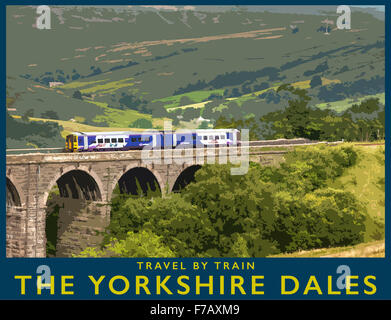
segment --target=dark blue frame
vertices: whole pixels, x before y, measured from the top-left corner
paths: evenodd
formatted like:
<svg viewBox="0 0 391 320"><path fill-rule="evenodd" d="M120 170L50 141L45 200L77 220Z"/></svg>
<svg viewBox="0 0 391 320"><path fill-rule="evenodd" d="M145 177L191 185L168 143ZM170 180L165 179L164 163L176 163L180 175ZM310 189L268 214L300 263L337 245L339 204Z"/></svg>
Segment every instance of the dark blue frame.
<svg viewBox="0 0 391 320"><path fill-rule="evenodd" d="M6 258L5 249L5 232L6 218L5 205L6 201L5 183L0 195L3 205L0 244L0 261L1 265L0 280L0 299L146 299L150 300L181 299L191 300L210 299L238 300L277 299L372 299L390 300L391 295L390 226L390 201L386 201L385 243L386 247L386 258L264 258L248 259L240 258L214 259L191 258L179 259L174 258L156 259L151 258L133 259L92 259L58 258L54 259L30 258ZM205 283L210 275L217 277L221 275L241 275L247 279L253 274L264 275L264 295L260 296L244 295L209 295L207 289L202 289L199 296L192 290L190 294L183 296L176 294L167 296L164 292L160 295L136 295L133 288L135 275L144 275L150 277L152 289L154 276L159 275L163 277L168 275L174 278L182 274L192 277L199 274ZM351 268L352 274L359 277L358 285L355 289L359 291L359 295L327 295L327 280L329 275L334 279L338 277L336 270L339 265L347 265ZM205 261L212 266L215 262L228 261L253 261L255 265L255 271L217 271L213 268L203 271L191 269L192 263ZM36 275L36 270L39 265L47 265L51 267L52 274L56 276L56 287L55 294L51 295L44 289L41 296L37 295L34 283ZM371 1L370 5L385 5L386 9L385 27L386 31L386 50L385 59L386 81L386 106L391 102L390 77L390 32L391 28L390 17L390 2L384 1ZM1 3L2 39L3 43L1 55L2 88L6 83L6 56L5 52L6 26L6 5L41 5L42 3L34 1L6 1ZM245 4L272 5L341 5L340 1L275 1L248 1L244 2L215 0L212 4L219 5ZM137 261L144 262L148 261L173 262L183 263L187 270L183 271L152 271L138 270ZM108 279L116 275L122 275L128 278L131 286L128 293L120 296L112 294L108 289ZM298 294L290 296L282 295L279 289L281 275L294 275L300 280L300 289ZM385 191L386 195L390 195L390 130L389 122L391 109L386 107L386 182ZM322 289L324 295L318 295L312 291L307 295L303 295L303 288L311 275L315 275ZM60 279L61 275L74 275L73 287L68 288L75 293L71 295L62 295L60 289ZM367 275L375 275L377 292L371 296L363 294L364 287L363 278ZM107 1L49 1L43 3L49 5L71 4L76 5L95 5L113 4ZM93 286L87 275L92 275L97 279L101 274L106 276L99 295L95 296ZM31 275L33 279L26 282L26 295L20 295L20 282L14 279L14 275ZM182 5L189 4L195 4L182 1L155 1L148 1L148 3L157 5L170 4ZM2 137L1 142L2 150L5 150L5 113L3 111L1 131ZM4 168L0 172L2 181L6 181L5 176L5 167L6 159L4 151L0 156ZM349 5L366 5L370 1L352 0ZM211 5L211 1L197 1L197 5ZM251 288L251 283L245 282L244 287L246 291ZM129 5L128 1L117 1L116 4ZM5 89L1 90L2 101L5 101ZM144 4L147 2L135 0L132 4Z"/></svg>

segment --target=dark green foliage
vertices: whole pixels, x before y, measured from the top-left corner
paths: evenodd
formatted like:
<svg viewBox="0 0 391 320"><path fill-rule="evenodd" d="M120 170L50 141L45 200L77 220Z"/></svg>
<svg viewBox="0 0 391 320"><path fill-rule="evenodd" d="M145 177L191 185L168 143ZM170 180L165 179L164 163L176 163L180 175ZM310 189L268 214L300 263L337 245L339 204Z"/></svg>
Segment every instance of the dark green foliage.
<svg viewBox="0 0 391 320"><path fill-rule="evenodd" d="M199 117L200 115L200 109L195 108L191 107L187 108L183 111L183 120L185 121L189 121Z"/></svg>
<svg viewBox="0 0 391 320"><path fill-rule="evenodd" d="M231 175L230 166L205 166L195 174L196 182L188 185L183 192L184 199L198 207L208 219L213 230L213 236L206 254L213 256L235 256L231 250L239 237L246 240L247 246L246 250L250 256L263 256L275 252L274 239L269 238L273 228L274 216L272 212L274 186L269 182L263 182L258 169L251 170L245 175Z"/></svg>
<svg viewBox="0 0 391 320"><path fill-rule="evenodd" d="M128 231L136 233L147 230L161 239L161 243L178 257L261 257L276 253L316 248L351 245L363 241L365 209L351 193L327 187L328 183L343 174L344 169L352 166L356 163L357 155L353 148L345 147L315 147L310 150L297 150L288 154L285 163L278 167L266 167L252 163L246 175L231 175L231 165L205 165L195 173L195 182L191 183L179 193L171 194L165 198L147 197L129 197L122 195L113 198L110 224L107 231L105 245L113 238L121 240L126 239Z"/></svg>
<svg viewBox="0 0 391 320"><path fill-rule="evenodd" d="M58 220L60 208L59 194L58 189L52 191L49 195L48 199L46 213L47 211L45 230L47 243L46 241L46 253L48 257L52 256L56 256L56 249L58 233Z"/></svg>
<svg viewBox="0 0 391 320"><path fill-rule="evenodd" d="M33 117L34 115L34 109L30 109L28 110L23 114L21 118L23 121L28 122L30 117Z"/></svg>
<svg viewBox="0 0 391 320"><path fill-rule="evenodd" d="M320 64L313 70L309 70L303 73L305 74L302 75L306 76L310 76L314 74L321 73L329 69L327 61L324 61L324 62Z"/></svg>
<svg viewBox="0 0 391 320"><path fill-rule="evenodd" d="M198 129L208 129L209 127L209 123L206 121L202 121L200 125L199 124Z"/></svg>
<svg viewBox="0 0 391 320"><path fill-rule="evenodd" d="M313 77L310 82L310 87L313 88L318 87L316 86L321 86L322 84L322 80L320 76L318 75L317 75Z"/></svg>
<svg viewBox="0 0 391 320"><path fill-rule="evenodd" d="M114 239L100 250L96 248L92 248L88 247L77 255L72 255L75 257L132 257L174 257L174 253L161 242L161 237L157 236L149 230L145 230L137 233L129 232L123 240Z"/></svg>
<svg viewBox="0 0 391 320"><path fill-rule="evenodd" d="M203 220L198 209L194 206L187 202L178 194L173 194L168 198L155 198L151 199L147 197L135 198L131 198L120 196L116 197L113 201L112 208L112 215L109 230L109 234L106 238L106 242L112 237L124 240L128 231L133 231L137 232L143 229L148 229L159 236L163 236L163 242L165 243L180 256L192 256L204 251L210 241L210 229L207 225L208 222Z"/></svg>
<svg viewBox="0 0 391 320"><path fill-rule="evenodd" d="M385 88L385 77L376 76L369 79L361 79L356 81L340 83L323 86L319 88L318 98L323 101L328 102L336 101L345 99L347 97L351 97L356 94L365 95L374 94L384 92Z"/></svg>
<svg viewBox="0 0 391 320"><path fill-rule="evenodd" d="M73 98L77 99L82 100L82 95L80 91L79 90L75 90L72 96Z"/></svg>
<svg viewBox="0 0 391 320"><path fill-rule="evenodd" d="M329 109L320 110L309 106L311 99L306 90L294 88L288 85L283 85L278 88L277 93L263 94L261 96L270 100L265 106L262 101L252 100L245 101L240 108L232 105L236 102L230 102L217 119L215 123L215 128L225 128L250 129L250 140L288 138L307 138L313 140L337 141L342 139L346 141L371 141L384 138L385 128L385 115L384 106L376 99L371 98L354 105L340 114ZM276 105L272 105L273 99L280 99L288 97L287 108L267 113L266 108L271 105L276 109ZM204 118L218 115L217 111L213 111L216 105L211 102L206 105L203 114ZM247 117L242 114L260 114L257 108L265 112L258 120L255 116ZM232 110L237 110L234 114Z"/></svg>
<svg viewBox="0 0 391 320"><path fill-rule="evenodd" d="M371 114L374 112L379 110L379 99L377 99L372 98L364 101L359 105L355 104L351 106L350 111L354 113L364 113Z"/></svg>
<svg viewBox="0 0 391 320"><path fill-rule="evenodd" d="M153 127L152 122L150 120L143 118L141 118L136 120L130 124L129 123L129 127L134 128L138 128L149 129Z"/></svg>
<svg viewBox="0 0 391 320"><path fill-rule="evenodd" d="M201 90L202 90L209 86L206 84L204 80L199 80L194 84L189 84L185 87L183 88L181 87L173 92L173 95L177 95L189 92Z"/></svg>
<svg viewBox="0 0 391 320"><path fill-rule="evenodd" d="M182 106L188 105L190 104L194 104L195 102L188 97L187 96L183 96L180 98L179 105Z"/></svg>
<svg viewBox="0 0 391 320"><path fill-rule="evenodd" d="M316 248L324 248L338 246L344 246L356 244L362 242L364 230L364 216L362 212L363 209L353 195L343 191L327 188L328 189L318 190L300 197L290 194L286 191L280 192L275 195L274 210L278 216L273 236L278 239L279 249L283 252L291 252Z"/></svg>
<svg viewBox="0 0 391 320"><path fill-rule="evenodd" d="M7 138L7 148L19 147L24 146L28 143L35 145L38 147L62 147L64 144L64 140L61 135L62 127L54 122L30 121L27 122L19 121L13 118L7 113L6 118L6 137L12 137L12 140Z"/></svg>
<svg viewBox="0 0 391 320"><path fill-rule="evenodd" d="M164 106L164 103L160 101L156 101L154 102L153 102L148 105L148 109L152 110L152 117L155 118L164 117L168 117L168 113Z"/></svg>
<svg viewBox="0 0 391 320"><path fill-rule="evenodd" d="M46 111L42 113L41 114L41 118L48 119L54 119L58 120L59 118L59 117L56 111L51 110L47 110L49 111Z"/></svg>
<svg viewBox="0 0 391 320"><path fill-rule="evenodd" d="M292 187L296 192L304 193L311 192L320 188L326 187L327 183L342 175L344 169L353 166L357 160L357 155L352 147L337 148L321 147L306 150L298 148L294 151L288 153L285 157L286 161L281 164L280 168L272 168L264 169L265 174L264 178L269 179L281 190L287 190Z"/></svg>
<svg viewBox="0 0 391 320"><path fill-rule="evenodd" d="M145 113L151 113L151 110L145 106L146 101L144 101L134 96L135 95L122 94L122 96L118 101L122 109L131 109Z"/></svg>

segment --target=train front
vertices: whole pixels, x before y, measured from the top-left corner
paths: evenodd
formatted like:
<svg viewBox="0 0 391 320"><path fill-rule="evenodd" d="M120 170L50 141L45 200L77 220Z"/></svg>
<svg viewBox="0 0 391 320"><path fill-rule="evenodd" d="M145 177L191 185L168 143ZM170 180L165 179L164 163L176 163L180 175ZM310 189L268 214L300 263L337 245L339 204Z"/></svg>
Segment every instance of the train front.
<svg viewBox="0 0 391 320"><path fill-rule="evenodd" d="M71 134L66 136L65 149L68 152L77 152L78 150L78 136L74 134Z"/></svg>

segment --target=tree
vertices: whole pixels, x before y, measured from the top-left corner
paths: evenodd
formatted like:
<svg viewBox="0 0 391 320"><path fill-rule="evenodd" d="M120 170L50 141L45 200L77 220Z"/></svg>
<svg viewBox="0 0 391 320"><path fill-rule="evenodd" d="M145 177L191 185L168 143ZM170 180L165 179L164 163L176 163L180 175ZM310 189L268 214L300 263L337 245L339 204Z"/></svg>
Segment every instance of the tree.
<svg viewBox="0 0 391 320"><path fill-rule="evenodd" d="M21 121L12 117L7 113L6 120L6 130L7 144L12 140L7 140L12 138L13 142L20 141L24 146L29 142L38 146L39 147L51 147L64 146L64 140L60 132L64 129L55 122L31 121ZM32 113L26 112L27 117ZM8 148L12 148L12 145L7 145ZM21 143L16 143L19 145Z"/></svg>
<svg viewBox="0 0 391 320"><path fill-rule="evenodd" d="M362 241L365 212L356 198L348 192L327 187L329 183L344 174L344 170L354 165L357 160L357 154L352 147L314 147L310 149L296 149L286 155L286 161L279 167L270 167L252 163L246 175L234 176L230 173L231 165L205 165L195 173L195 180L182 189L180 193L173 193L164 198L147 196L139 197L120 195L113 197L111 204L111 217L105 238L103 250L89 249L81 255L88 256L130 256L220 257L262 257L278 252L355 244Z"/></svg>
<svg viewBox="0 0 391 320"><path fill-rule="evenodd" d="M180 99L179 104L180 106L191 105L189 104L194 104L195 102L187 96L182 96Z"/></svg>
<svg viewBox="0 0 391 320"><path fill-rule="evenodd" d="M28 122L30 117L33 117L34 115L34 109L29 109L22 115L21 119L26 122Z"/></svg>
<svg viewBox="0 0 391 320"><path fill-rule="evenodd" d="M149 230L143 230L139 232L128 232L125 239L121 240L115 239L116 238L111 239L110 243L100 250L95 248L87 248L78 255L73 256L76 257L146 257L174 257L174 253L162 243L161 238L157 236Z"/></svg>
<svg viewBox="0 0 391 320"><path fill-rule="evenodd" d="M53 119L58 120L59 118L58 114L57 112L52 110L47 110L49 111L46 111L42 113L41 114L41 118L48 119Z"/></svg>
<svg viewBox="0 0 391 320"><path fill-rule="evenodd" d="M138 128L149 129L153 127L152 122L149 120L144 118L140 118L129 124L129 127L134 128Z"/></svg>
<svg viewBox="0 0 391 320"><path fill-rule="evenodd" d="M275 246L269 236L273 226L274 216L272 208L272 196L274 188L272 184L262 181L259 170L249 170L246 175L233 176L230 171L231 165L205 165L195 173L195 182L191 183L182 191L183 197L186 201L196 206L201 213L204 221L207 217L210 237L206 252L207 256L221 256L225 257L234 256L233 250L241 249L239 254L247 254L251 256L264 256L275 251Z"/></svg>
<svg viewBox="0 0 391 320"><path fill-rule="evenodd" d="M199 124L198 129L208 129L209 127L209 122L207 121L202 121L200 125Z"/></svg>
<svg viewBox="0 0 391 320"><path fill-rule="evenodd" d="M351 112L356 113L362 113L371 114L374 112L379 110L380 104L379 99L377 98L370 98L361 102L360 105L355 104L350 107Z"/></svg>
<svg viewBox="0 0 391 320"><path fill-rule="evenodd" d="M333 25L334 23L334 21L332 20L330 20L327 18L324 20L320 22L326 24L325 31L326 31L325 34L329 34L329 31L331 31L331 27L328 25Z"/></svg>
<svg viewBox="0 0 391 320"><path fill-rule="evenodd" d="M75 90L72 97L76 99L78 99L82 100L82 95L80 91L79 90Z"/></svg>
<svg viewBox="0 0 391 320"><path fill-rule="evenodd" d="M183 120L186 121L190 121L194 119L199 117L200 115L200 109L195 108L191 107L190 108L186 108L183 113Z"/></svg>
<svg viewBox="0 0 391 320"><path fill-rule="evenodd" d="M318 87L316 86L321 86L322 84L322 80L320 76L319 75L315 75L311 80L310 83L310 87L313 88Z"/></svg>
<svg viewBox="0 0 391 320"><path fill-rule="evenodd" d="M135 110L138 110L138 107L141 103L141 101L134 96L132 95L128 95L123 93L121 98L118 101L123 109L127 108Z"/></svg>
<svg viewBox="0 0 391 320"><path fill-rule="evenodd" d="M165 107L164 108L164 103L160 101L157 101L150 103L148 107L151 111L153 119L154 118L158 118L167 117L168 115L168 113Z"/></svg>

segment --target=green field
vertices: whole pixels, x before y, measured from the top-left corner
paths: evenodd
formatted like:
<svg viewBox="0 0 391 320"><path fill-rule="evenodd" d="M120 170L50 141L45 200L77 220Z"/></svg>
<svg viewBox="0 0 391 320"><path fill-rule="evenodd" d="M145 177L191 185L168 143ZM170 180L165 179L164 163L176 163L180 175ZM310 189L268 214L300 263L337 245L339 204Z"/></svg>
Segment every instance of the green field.
<svg viewBox="0 0 391 320"><path fill-rule="evenodd" d="M106 123L108 127L114 128L119 127L125 128L126 127L130 128L133 122L139 119L146 119L151 121L154 127L163 127L164 119L160 118L152 118L152 116L148 114L143 114L137 111L130 109L123 110L119 109L111 108L104 102L90 101L86 101L96 105L102 108L104 112L102 115L98 115L92 120L98 124L102 122Z"/></svg>
<svg viewBox="0 0 391 320"><path fill-rule="evenodd" d="M177 107L186 108L186 106L181 106L180 104L180 100L182 97L186 97L192 100L194 104L199 103L200 103L206 99L211 95L213 94L218 95L222 95L224 90L209 90L205 91L195 91L188 93L172 96L154 100L153 102L159 101L164 103L167 110L176 109Z"/></svg>
<svg viewBox="0 0 391 320"><path fill-rule="evenodd" d="M360 97L353 99L346 99L334 102L324 103L318 104L314 106L320 109L331 109L336 111L337 112L342 112L346 110L355 104L359 104L363 101L370 98L378 98L380 103L385 104L385 93L381 93L373 95L368 95L361 97Z"/></svg>
<svg viewBox="0 0 391 320"><path fill-rule="evenodd" d="M56 27L47 33L31 27L32 6L8 6L7 11L7 72L6 103L10 115L78 122L89 126L125 128L138 119L151 120L154 128L161 128L165 116L176 122L176 128L196 128L201 124L196 121L200 115L209 121L211 128L218 119L219 111L233 101L237 104L225 112L230 116L246 119L253 115L257 120L266 113L283 109L289 104L284 96L276 104L257 96L268 91L275 91L281 84L290 84L297 88L306 89L312 98L310 106L343 111L351 105L369 97L378 97L384 104L384 90L381 85L385 64L384 35L384 21L372 12L355 8L351 16L356 22L355 29L350 31L333 29L329 34L322 33L322 20L336 12L334 6L313 9L310 14L298 8L288 10L280 9L271 11L262 7L197 7L189 11L154 8L133 7L54 6L53 23ZM319 98L319 87L309 85L314 77L321 77L323 89L336 83L354 89L339 94L340 101L327 103L323 101L333 101L333 92L325 99ZM224 96L225 102L204 113L204 106L211 95ZM293 24L298 28L294 33L291 29ZM249 109L241 108L247 104Z"/></svg>
<svg viewBox="0 0 391 320"><path fill-rule="evenodd" d="M342 145L353 145L359 156L356 164L352 167L345 170L344 174L329 185L330 187L344 190L353 193L365 208L366 212L364 243L353 246L333 248L327 248L297 252L289 254L280 254L272 257L384 257L385 253L384 245L385 229L385 193L384 186L385 168L384 145L377 146L375 145L370 146L363 144L350 144L346 143Z"/></svg>
<svg viewBox="0 0 391 320"><path fill-rule="evenodd" d="M359 154L358 162L354 167L347 169L345 173L335 181L332 187L340 188L355 194L365 207L367 211L365 241L370 241L384 239L385 215L385 191L384 187L385 169L385 161L384 146L358 146L357 143L355 148Z"/></svg>
<svg viewBox="0 0 391 320"><path fill-rule="evenodd" d="M64 128L62 129L61 135L64 139L69 134L73 132L98 132L121 131L139 131L144 129L128 127L130 126L125 126L121 127L120 125L109 127L103 127L93 126L85 124L75 121L56 120L52 119L36 118L33 117L29 119L32 121L46 121L55 122ZM14 118L19 119L21 116L14 116ZM157 122L158 126L160 122ZM118 123L113 123L116 124Z"/></svg>

